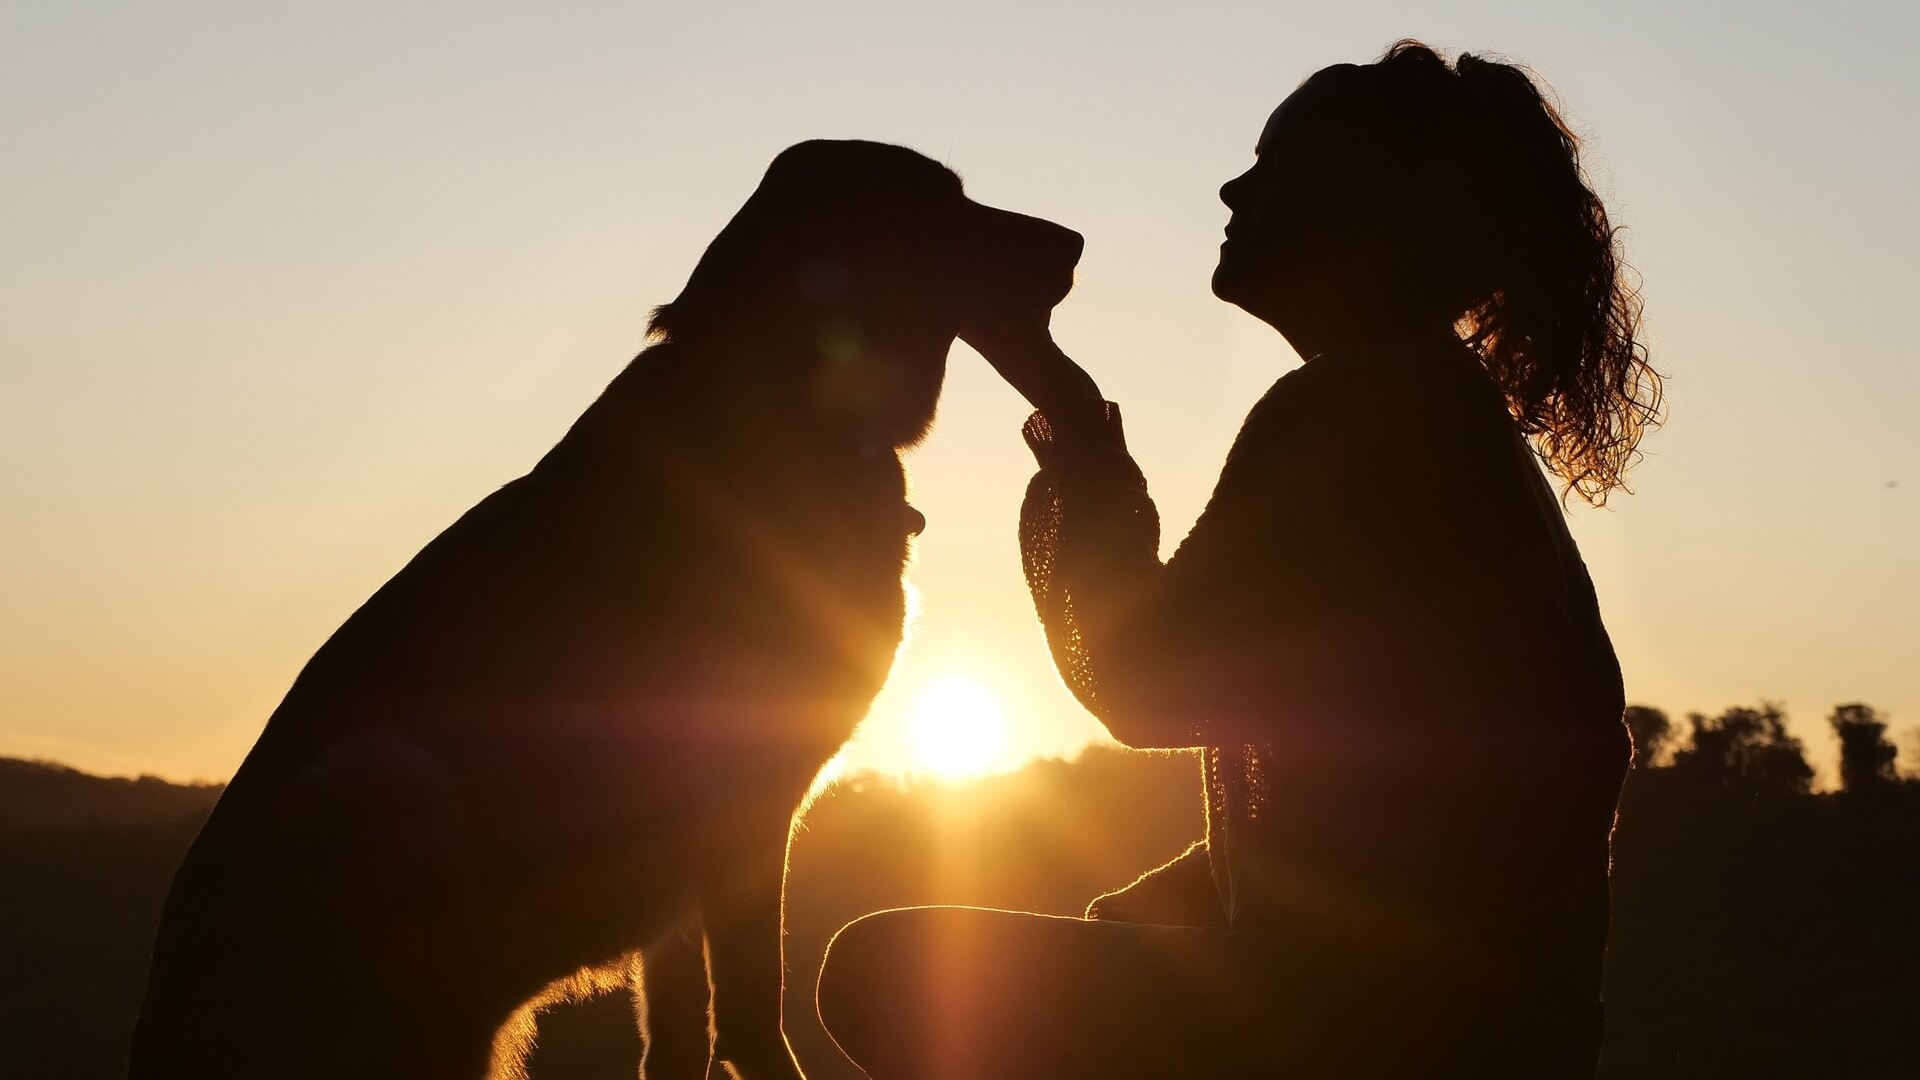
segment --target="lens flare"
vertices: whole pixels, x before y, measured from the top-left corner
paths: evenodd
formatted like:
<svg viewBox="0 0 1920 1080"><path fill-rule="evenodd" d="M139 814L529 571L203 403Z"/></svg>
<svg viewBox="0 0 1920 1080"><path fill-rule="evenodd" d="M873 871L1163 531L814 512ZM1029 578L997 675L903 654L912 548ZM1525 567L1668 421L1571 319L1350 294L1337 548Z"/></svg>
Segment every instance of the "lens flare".
<svg viewBox="0 0 1920 1080"><path fill-rule="evenodd" d="M914 710L909 723L909 734L917 768L948 780L977 778L1003 766L1007 742L1007 725L1003 710L990 692L972 680L952 679L930 686Z"/></svg>

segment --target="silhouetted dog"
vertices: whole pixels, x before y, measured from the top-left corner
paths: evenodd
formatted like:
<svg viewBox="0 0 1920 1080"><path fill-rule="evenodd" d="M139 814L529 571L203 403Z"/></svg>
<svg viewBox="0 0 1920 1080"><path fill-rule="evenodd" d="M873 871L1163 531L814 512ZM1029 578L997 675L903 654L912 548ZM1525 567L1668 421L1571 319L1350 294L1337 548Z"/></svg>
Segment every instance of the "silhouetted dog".
<svg viewBox="0 0 1920 1080"><path fill-rule="evenodd" d="M377 592L313 657L269 722L180 868L167 903L133 1051L133 1078L475 1078L487 1071L491 1035L517 1005L560 977L650 945L697 914L707 937L717 1055L754 1080L797 1075L780 1031L780 895L791 816L813 776L849 734L882 684L902 629L902 568L919 516L907 505L898 453L930 426L951 341L975 314L1010 297L1051 305L1068 290L1081 239L1065 228L970 202L952 172L901 147L811 141L780 154L749 201L709 247L679 298L654 314L653 340L532 471L476 505Z"/></svg>

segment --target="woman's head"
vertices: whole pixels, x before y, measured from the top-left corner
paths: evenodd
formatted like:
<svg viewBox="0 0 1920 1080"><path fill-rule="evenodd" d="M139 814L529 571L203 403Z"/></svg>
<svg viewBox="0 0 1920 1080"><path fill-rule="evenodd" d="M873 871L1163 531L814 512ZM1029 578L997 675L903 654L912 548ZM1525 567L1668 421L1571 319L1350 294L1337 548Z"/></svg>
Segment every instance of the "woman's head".
<svg viewBox="0 0 1920 1080"><path fill-rule="evenodd" d="M1307 355L1393 333L1450 327L1464 331L1549 466L1580 496L1598 504L1622 481L1642 432L1657 421L1661 383L1638 340L1640 304L1619 260L1615 231L1580 167L1577 140L1529 75L1518 67L1463 54L1451 65L1424 45L1402 41L1371 66L1339 65L1316 73L1275 110L1260 138L1255 165L1221 189L1233 215L1214 280L1215 293L1274 325Z"/></svg>

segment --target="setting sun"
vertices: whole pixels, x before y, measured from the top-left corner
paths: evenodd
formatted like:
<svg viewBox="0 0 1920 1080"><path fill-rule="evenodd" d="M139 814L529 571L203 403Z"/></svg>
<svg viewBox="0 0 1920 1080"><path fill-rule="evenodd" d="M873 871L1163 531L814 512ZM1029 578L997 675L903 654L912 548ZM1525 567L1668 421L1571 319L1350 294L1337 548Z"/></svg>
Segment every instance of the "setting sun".
<svg viewBox="0 0 1920 1080"><path fill-rule="evenodd" d="M1007 726L1004 712L991 693L977 683L967 679L951 679L929 687L913 711L909 726L915 771L929 772L949 780L966 779L986 774L1002 763L1007 745Z"/></svg>

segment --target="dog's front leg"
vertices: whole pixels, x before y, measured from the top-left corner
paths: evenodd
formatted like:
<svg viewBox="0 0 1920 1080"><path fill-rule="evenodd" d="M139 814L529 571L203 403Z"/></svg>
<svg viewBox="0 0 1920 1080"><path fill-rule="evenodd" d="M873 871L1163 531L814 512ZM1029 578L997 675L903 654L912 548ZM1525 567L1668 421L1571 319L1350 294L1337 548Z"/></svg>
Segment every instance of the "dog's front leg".
<svg viewBox="0 0 1920 1080"><path fill-rule="evenodd" d="M644 951L641 986L643 1051L641 1077L645 1080L708 1080L712 1056L709 1008L710 991L703 951L703 932L696 922L668 935Z"/></svg>
<svg viewBox="0 0 1920 1080"><path fill-rule="evenodd" d="M784 969L782 953L782 896L790 816L777 834L722 856L724 863L702 895L712 996L715 1058L744 1080L803 1080L783 1034L781 1020Z"/></svg>

